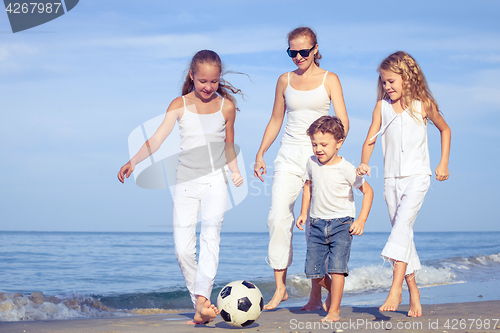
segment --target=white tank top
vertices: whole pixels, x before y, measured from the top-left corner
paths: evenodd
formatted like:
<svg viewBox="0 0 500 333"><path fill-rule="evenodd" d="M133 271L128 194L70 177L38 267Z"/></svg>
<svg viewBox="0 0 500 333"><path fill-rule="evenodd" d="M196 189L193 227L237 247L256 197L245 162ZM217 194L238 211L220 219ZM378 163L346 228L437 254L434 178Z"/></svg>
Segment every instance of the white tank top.
<svg viewBox="0 0 500 333"><path fill-rule="evenodd" d="M287 120L285 130L281 142L283 144L302 144L311 145L310 139L306 132L312 122L322 116L327 115L330 107L330 99L324 85L325 80L328 72L325 72L324 78L321 85L315 89L306 91L295 90L289 83L289 72L288 75L288 84L285 90L285 99L287 110Z"/></svg>
<svg viewBox="0 0 500 333"><path fill-rule="evenodd" d="M177 180L186 181L207 181L207 176L209 177L215 173L219 176L226 163L225 152L225 120L222 111L224 101L223 97L221 107L219 111L209 114L199 114L188 110L184 96L182 96L184 103L183 115L178 122L180 138L180 147L179 162L177 168Z"/></svg>
<svg viewBox="0 0 500 333"><path fill-rule="evenodd" d="M384 159L384 178L395 177L403 177L415 175L432 175L430 167L430 162L427 137L427 127L422 117L420 101L414 101L413 106L416 112L417 119L411 116L407 108L401 114L396 114L392 107L390 100L382 100L381 115L381 132L382 147Z"/></svg>

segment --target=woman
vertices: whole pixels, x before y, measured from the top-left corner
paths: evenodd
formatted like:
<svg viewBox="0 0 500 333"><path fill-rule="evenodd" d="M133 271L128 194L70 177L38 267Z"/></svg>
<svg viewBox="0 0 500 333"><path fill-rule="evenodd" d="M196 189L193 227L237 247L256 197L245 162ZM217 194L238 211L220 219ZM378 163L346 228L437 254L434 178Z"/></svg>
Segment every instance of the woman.
<svg viewBox="0 0 500 333"><path fill-rule="evenodd" d="M304 174L307 159L313 154L310 139L305 132L313 121L322 116L327 115L332 102L337 118L341 118L347 135L349 124L340 82L336 74L327 71L319 67L319 54L316 34L309 27L299 27L288 34L288 41L289 47L287 52L297 67L295 71L282 74L277 82L273 112L264 134L260 148L256 156L254 171L254 175L263 181L262 174L266 174L266 165L264 161L264 155L276 138L282 126L286 111L288 117L279 152L274 164L275 168L273 180L271 205L268 221L270 235L269 252L269 264L274 270L276 285L276 291L272 299L264 308L268 310L276 308L280 302L288 298L286 290L286 279L287 269L291 264L293 255L292 244L292 233L294 222L293 206L304 184ZM302 310L312 310L321 307L321 289L319 285L313 285L310 301Z"/></svg>

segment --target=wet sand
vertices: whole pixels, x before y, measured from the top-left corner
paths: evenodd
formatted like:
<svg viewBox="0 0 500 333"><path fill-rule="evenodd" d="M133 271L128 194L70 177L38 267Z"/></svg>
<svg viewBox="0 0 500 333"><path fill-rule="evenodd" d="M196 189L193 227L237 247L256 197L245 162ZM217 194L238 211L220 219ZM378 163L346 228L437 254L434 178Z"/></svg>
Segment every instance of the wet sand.
<svg viewBox="0 0 500 333"><path fill-rule="evenodd" d="M319 321L327 314L323 311L304 312L298 307L287 307L285 302L276 310L263 312L257 322L245 328L235 328L225 323L219 316L212 322L206 325L187 325L186 321L193 319L193 312L123 317L50 321L18 322L0 322L0 333L73 333L149 332L153 333L178 332L288 332L388 332L500 332L500 301L485 301L479 302L441 304L435 305L427 304L423 305L423 316L419 318L411 318L406 316L409 305L401 305L396 312L379 312L377 307L341 307L342 320L337 323L323 324Z"/></svg>

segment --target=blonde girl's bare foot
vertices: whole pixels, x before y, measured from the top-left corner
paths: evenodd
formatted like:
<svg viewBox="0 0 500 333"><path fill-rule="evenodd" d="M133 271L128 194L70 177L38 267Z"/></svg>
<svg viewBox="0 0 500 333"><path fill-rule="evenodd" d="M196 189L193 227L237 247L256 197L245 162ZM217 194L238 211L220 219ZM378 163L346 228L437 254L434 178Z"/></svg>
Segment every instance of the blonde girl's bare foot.
<svg viewBox="0 0 500 333"><path fill-rule="evenodd" d="M396 311L399 305L402 301L402 294L401 296L402 291L394 291L391 289L387 298L383 305L379 308L379 311Z"/></svg>
<svg viewBox="0 0 500 333"><path fill-rule="evenodd" d="M322 306L325 311L329 312L331 304L331 292L328 292L328 295L325 301Z"/></svg>
<svg viewBox="0 0 500 333"><path fill-rule="evenodd" d="M421 317L422 315L422 307L420 301L420 293L418 290L418 294L412 296L410 293L410 308L408 312L408 316L411 317Z"/></svg>
<svg viewBox="0 0 500 333"><path fill-rule="evenodd" d="M285 301L288 299L288 295L286 289L281 290L277 289L270 302L268 303L264 306L264 310L271 310L276 309L279 304L283 301Z"/></svg>
<svg viewBox="0 0 500 333"><path fill-rule="evenodd" d="M204 303L197 302L196 307L196 312L193 321L188 321L187 324L205 324L212 321L216 318L219 313L218 308L207 299Z"/></svg>
<svg viewBox="0 0 500 333"><path fill-rule="evenodd" d="M340 313L339 311L329 311L326 317L322 318L321 321L322 322L336 322L341 320Z"/></svg>

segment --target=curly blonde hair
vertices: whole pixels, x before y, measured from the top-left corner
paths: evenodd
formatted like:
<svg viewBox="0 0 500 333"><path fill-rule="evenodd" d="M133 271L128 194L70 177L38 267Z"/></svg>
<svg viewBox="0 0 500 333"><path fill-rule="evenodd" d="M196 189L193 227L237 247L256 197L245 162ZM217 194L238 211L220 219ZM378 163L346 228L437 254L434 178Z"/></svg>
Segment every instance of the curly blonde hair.
<svg viewBox="0 0 500 333"><path fill-rule="evenodd" d="M424 75L416 60L407 53L403 51L397 51L383 60L378 69L380 74L380 70L389 70L396 74L401 75L403 82L401 101L401 106L408 109L412 117L419 119L416 115L417 113L414 108L413 101L420 101L423 105L428 114L434 112L440 112L436 101L428 86ZM383 87L380 75L379 75L378 84L378 90L377 99L380 100L389 98L389 96Z"/></svg>

